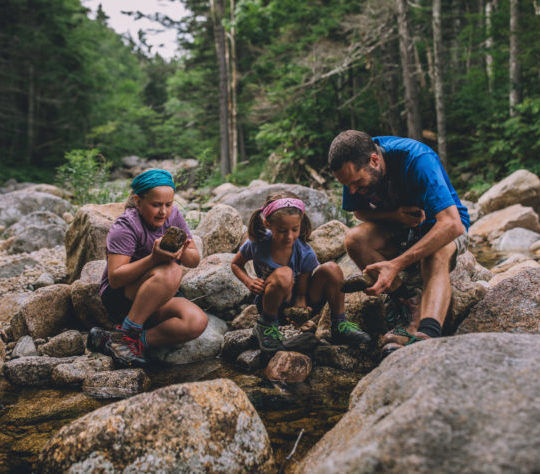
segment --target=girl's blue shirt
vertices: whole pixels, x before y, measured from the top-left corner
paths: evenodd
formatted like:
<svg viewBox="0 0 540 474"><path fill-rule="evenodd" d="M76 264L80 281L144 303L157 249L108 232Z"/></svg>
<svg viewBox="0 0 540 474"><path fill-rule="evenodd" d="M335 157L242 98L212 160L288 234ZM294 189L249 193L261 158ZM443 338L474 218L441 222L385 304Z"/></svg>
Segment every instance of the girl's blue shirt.
<svg viewBox="0 0 540 474"><path fill-rule="evenodd" d="M249 239L244 242L239 250L243 258L247 260L253 260L254 268L258 278L265 279L275 270L283 266L277 263L272 259L271 252L272 234L268 230L265 236L261 241L253 241ZM293 271L295 280L301 273L311 273L319 264L314 251L308 244L297 238L294 243L292 253L288 265Z"/></svg>

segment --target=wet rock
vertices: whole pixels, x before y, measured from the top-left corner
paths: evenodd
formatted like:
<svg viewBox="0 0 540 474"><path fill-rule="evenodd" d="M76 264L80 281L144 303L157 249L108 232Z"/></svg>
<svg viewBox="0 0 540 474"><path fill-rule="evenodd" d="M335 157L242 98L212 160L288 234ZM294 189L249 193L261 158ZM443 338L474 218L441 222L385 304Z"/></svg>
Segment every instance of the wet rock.
<svg viewBox="0 0 540 474"><path fill-rule="evenodd" d="M139 368L135 369L126 369L111 371L103 371L87 374L83 382L82 387L83 393L94 398L102 399L119 398L127 398L146 391L151 387L151 381L142 369Z"/></svg>
<svg viewBox="0 0 540 474"><path fill-rule="evenodd" d="M306 206L306 212L309 216L313 226L315 228L333 219L339 219L339 211L331 202L325 193L313 189L298 185L278 184L272 184L249 187L238 193L233 193L225 195L219 202L234 207L240 214L245 225L247 225L254 210L260 208L264 203L268 195L278 192L285 191L291 191L302 199Z"/></svg>
<svg viewBox="0 0 540 474"><path fill-rule="evenodd" d="M347 226L337 220L333 220L320 226L313 231L310 238L309 244L315 252L320 263L323 263L331 260L335 260L345 254L345 248L344 244L345 236L348 230Z"/></svg>
<svg viewBox="0 0 540 474"><path fill-rule="evenodd" d="M509 332L514 331L538 333L540 317L540 268L527 269L509 278L505 279L490 289L482 300L474 306L468 317L458 328L458 334L477 332Z"/></svg>
<svg viewBox="0 0 540 474"><path fill-rule="evenodd" d="M9 227L6 232L9 236L14 237L8 250L10 254L30 252L44 248L52 248L58 245L63 245L64 241L64 237L67 227L66 222L59 216L51 212L43 211L40 211L31 213L18 222Z"/></svg>
<svg viewBox="0 0 540 474"><path fill-rule="evenodd" d="M68 330L57 335L51 338L47 343L40 346L40 354L47 355L53 357L66 357L80 355L84 354L85 348L83 338L80 332L73 330Z"/></svg>
<svg viewBox="0 0 540 474"><path fill-rule="evenodd" d="M344 278L346 278L355 273L359 271L358 267L348 254L345 254L335 262L339 265L343 272L344 276Z"/></svg>
<svg viewBox="0 0 540 474"><path fill-rule="evenodd" d="M39 355L37 351L36 346L32 337L28 336L22 336L17 342L12 351L11 356L13 358L17 358L31 356L37 356Z"/></svg>
<svg viewBox="0 0 540 474"><path fill-rule="evenodd" d="M512 266L504 272L497 273L489 282L489 287L494 287L502 281L506 279L514 276L522 272L527 269L532 268L540 268L540 264L534 260L530 259L527 259L516 264Z"/></svg>
<svg viewBox="0 0 540 474"><path fill-rule="evenodd" d="M28 268L34 267L38 265L38 261L28 256L19 256L7 262L0 264L0 278L9 278L17 276L24 272Z"/></svg>
<svg viewBox="0 0 540 474"><path fill-rule="evenodd" d="M264 473L275 472L270 443L262 422L246 396L231 380L218 379L212 381L169 386L103 407L62 428L45 447L41 454L39 464L42 472L104 472L110 470L128 472L257 472Z"/></svg>
<svg viewBox="0 0 540 474"><path fill-rule="evenodd" d="M488 290L488 285L486 282L492 279L492 273L478 263L472 253L467 252L457 258L456 268L450 274L450 280L452 291L450 306L443 328L443 335L453 334L464 319L467 318L471 309L477 303L483 299Z"/></svg>
<svg viewBox="0 0 540 474"><path fill-rule="evenodd" d="M540 224L538 214L530 207L525 207L517 204L486 215L480 219L469 228L469 234L473 240L479 241L484 240L493 241L500 236L506 231L518 227L524 228L536 232L540 232Z"/></svg>
<svg viewBox="0 0 540 474"><path fill-rule="evenodd" d="M517 253L511 255L493 267L491 268L492 274L496 274L504 272L514 266L525 261L530 260L530 258L528 255L521 253Z"/></svg>
<svg viewBox="0 0 540 474"><path fill-rule="evenodd" d="M462 199L461 200L462 204L466 207L469 214L470 221L470 225L477 221L480 217L480 210L478 204L474 202Z"/></svg>
<svg viewBox="0 0 540 474"><path fill-rule="evenodd" d="M221 350L221 357L226 360L233 361L243 352L249 349L255 349L257 346L256 338L253 334L253 330L250 328L244 329L227 332L224 336L223 344Z"/></svg>
<svg viewBox="0 0 540 474"><path fill-rule="evenodd" d="M30 292L16 292L2 295L1 300L2 304L0 306L0 321L3 322L10 321L13 316L17 313L20 308L26 300L31 294Z"/></svg>
<svg viewBox="0 0 540 474"><path fill-rule="evenodd" d="M218 314L222 317L227 317L226 313L242 304L251 294L247 288L234 276L230 267L230 263L235 254L215 254L207 257L202 260L198 267L189 272L183 279L181 288L188 299L192 299L197 298L197 304L202 307L213 313Z"/></svg>
<svg viewBox="0 0 540 474"><path fill-rule="evenodd" d="M235 363L237 367L241 370L248 371L254 371L263 367L266 363L266 357L262 353L261 349L251 349L243 352L238 356Z"/></svg>
<svg viewBox="0 0 540 474"><path fill-rule="evenodd" d="M233 330L253 328L259 316L258 310L255 304L251 304L246 307L231 323L230 325Z"/></svg>
<svg viewBox="0 0 540 474"><path fill-rule="evenodd" d="M534 472L540 464L540 453L538 449L540 406L537 401L540 384L540 361L537 352L540 336L504 334L476 334L421 342L399 350L384 360L379 367L362 379L351 395L348 413L306 455L296 472L302 473L405 472L427 473L436 472L513 472L518 465L521 472Z"/></svg>
<svg viewBox="0 0 540 474"><path fill-rule="evenodd" d="M518 170L496 184L487 191L479 198L478 203L482 213L486 214L516 204L537 207L536 211L540 213L540 178L533 173L527 170Z"/></svg>
<svg viewBox="0 0 540 474"><path fill-rule="evenodd" d="M33 283L33 287L36 289L42 288L48 286L54 285L55 283L54 277L49 273L46 272L41 274L37 280Z"/></svg>
<svg viewBox="0 0 540 474"><path fill-rule="evenodd" d="M204 332L197 338L191 341L171 347L166 347L152 350L152 357L161 361L172 364L185 364L215 357L219 354L224 338L224 334L228 328L226 323L222 320L212 315L208 315L208 325Z"/></svg>
<svg viewBox="0 0 540 474"><path fill-rule="evenodd" d="M14 359L8 362L4 366L4 375L12 384L26 386L48 386L52 384L52 372L53 368L60 364L72 363L75 359L74 357L64 358L58 358L38 356L31 356Z"/></svg>
<svg viewBox="0 0 540 474"><path fill-rule="evenodd" d="M339 369L357 371L368 372L374 368L377 364L373 361L374 355L371 351L367 352L364 348L355 348L343 345L320 345L315 351L313 357L314 362L319 365L333 367Z"/></svg>
<svg viewBox="0 0 540 474"><path fill-rule="evenodd" d="M518 227L507 231L493 243L495 249L502 252L515 251L526 251L534 243L540 240L540 233Z"/></svg>
<svg viewBox="0 0 540 474"><path fill-rule="evenodd" d="M67 201L51 194L33 191L20 190L4 194L0 194L0 225L8 227L15 223L25 216L37 211L47 211L60 216L72 208L71 204Z"/></svg>
<svg viewBox="0 0 540 474"><path fill-rule="evenodd" d="M73 310L70 296L71 290L69 285L63 284L58 284L39 289L32 294L24 303L18 312L12 319L11 323L15 338L17 339L23 335L28 334L34 338L41 338L56 335L66 324L73 315Z"/></svg>
<svg viewBox="0 0 540 474"><path fill-rule="evenodd" d="M79 357L69 364L60 364L54 367L52 371L52 379L55 385L61 386L64 385L80 385L87 376L96 372L109 371L114 370L114 363L110 357L97 353L92 354Z"/></svg>
<svg viewBox="0 0 540 474"><path fill-rule="evenodd" d="M86 263L81 272L80 279L76 280L71 286L71 298L76 318L83 323L85 327L89 329L95 326L112 329L113 324L109 317L108 313L102 302L99 293L101 278L106 265L106 260L97 260Z"/></svg>
<svg viewBox="0 0 540 474"><path fill-rule="evenodd" d="M242 219L237 210L230 206L219 204L206 213L194 232L203 239L204 252L204 256L215 254L233 252L241 242L243 235L243 226Z"/></svg>
<svg viewBox="0 0 540 474"><path fill-rule="evenodd" d="M291 352L278 351L270 360L265 370L265 375L269 380L274 381L288 383L299 383L305 381L311 372L312 368L312 364L311 360L307 355L296 352L289 351Z"/></svg>
<svg viewBox="0 0 540 474"><path fill-rule="evenodd" d="M69 227L65 236L66 258L66 265L68 276L69 284L79 278L81 270L87 262L97 260L102 260L106 258L106 238L109 230L115 219L121 215L124 210L124 203L114 203L112 204L98 205L90 204L83 206L77 213L74 220Z"/></svg>

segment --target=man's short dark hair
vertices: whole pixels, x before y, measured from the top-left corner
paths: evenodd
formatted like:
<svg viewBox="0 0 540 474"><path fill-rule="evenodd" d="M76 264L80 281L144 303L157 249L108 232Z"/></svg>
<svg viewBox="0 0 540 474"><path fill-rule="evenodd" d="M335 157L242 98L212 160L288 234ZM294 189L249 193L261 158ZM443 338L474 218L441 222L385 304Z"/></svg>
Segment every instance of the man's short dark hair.
<svg viewBox="0 0 540 474"><path fill-rule="evenodd" d="M372 153L378 153L371 136L363 132L352 130L346 130L335 137L330 146L328 158L329 166L332 171L338 171L347 162L352 162L358 170L368 164Z"/></svg>

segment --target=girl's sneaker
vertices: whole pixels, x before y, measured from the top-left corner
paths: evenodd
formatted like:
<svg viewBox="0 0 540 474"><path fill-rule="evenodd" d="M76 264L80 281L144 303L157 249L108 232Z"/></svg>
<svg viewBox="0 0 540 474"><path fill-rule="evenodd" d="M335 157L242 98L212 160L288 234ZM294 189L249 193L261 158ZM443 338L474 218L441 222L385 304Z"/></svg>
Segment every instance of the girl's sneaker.
<svg viewBox="0 0 540 474"><path fill-rule="evenodd" d="M368 344L371 340L370 336L359 328L357 324L346 320L339 322L332 322L331 329L331 341L336 344L343 344L351 346L363 345Z"/></svg>
<svg viewBox="0 0 540 474"><path fill-rule="evenodd" d="M264 353L272 353L281 350L285 350L282 344L283 336L279 330L277 322L273 323L269 323L261 319L259 319L253 329L253 334L256 336L260 350Z"/></svg>

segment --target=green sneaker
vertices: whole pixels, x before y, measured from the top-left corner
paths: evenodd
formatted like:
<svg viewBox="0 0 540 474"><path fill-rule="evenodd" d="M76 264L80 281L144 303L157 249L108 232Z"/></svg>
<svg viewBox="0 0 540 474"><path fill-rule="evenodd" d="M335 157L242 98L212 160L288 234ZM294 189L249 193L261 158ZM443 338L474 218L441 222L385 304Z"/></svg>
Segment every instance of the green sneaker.
<svg viewBox="0 0 540 474"><path fill-rule="evenodd" d="M282 344L283 336L278 327L277 322L268 324L266 321L258 320L253 330L253 333L256 337L258 341L259 347L262 352L271 353L281 350L285 350Z"/></svg>
<svg viewBox="0 0 540 474"><path fill-rule="evenodd" d="M337 323L332 322L331 331L331 341L336 344L344 344L352 346L367 344L371 341L370 336L359 328L357 324L347 320Z"/></svg>

